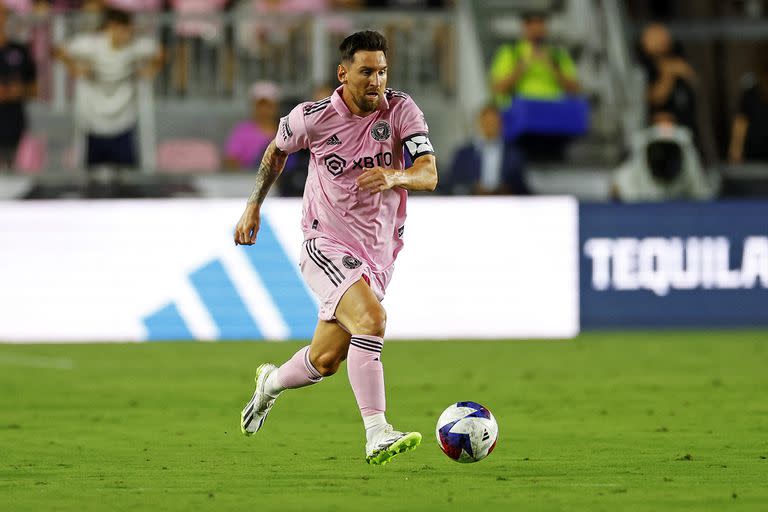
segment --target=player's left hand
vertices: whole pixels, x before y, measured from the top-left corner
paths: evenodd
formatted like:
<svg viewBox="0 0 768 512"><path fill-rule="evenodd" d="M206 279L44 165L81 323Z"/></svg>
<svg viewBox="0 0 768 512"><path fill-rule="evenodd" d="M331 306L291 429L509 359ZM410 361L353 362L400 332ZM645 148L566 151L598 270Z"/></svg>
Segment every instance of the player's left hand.
<svg viewBox="0 0 768 512"><path fill-rule="evenodd" d="M374 193L378 193L392 188L398 185L396 178L395 170L391 169L386 169L379 167L374 167L367 170L357 177L356 182L359 188Z"/></svg>

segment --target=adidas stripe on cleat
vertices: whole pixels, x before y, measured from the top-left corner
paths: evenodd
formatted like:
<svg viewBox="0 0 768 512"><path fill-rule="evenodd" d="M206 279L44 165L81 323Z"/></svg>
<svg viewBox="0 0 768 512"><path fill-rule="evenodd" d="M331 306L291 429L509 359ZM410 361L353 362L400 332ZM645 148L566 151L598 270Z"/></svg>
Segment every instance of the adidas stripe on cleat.
<svg viewBox="0 0 768 512"><path fill-rule="evenodd" d="M255 379L256 387L252 397L241 412L241 432L247 436L252 435L262 427L270 410L275 402L275 398L266 394L264 390L267 377L273 372L278 369L275 365L266 363L258 367Z"/></svg>

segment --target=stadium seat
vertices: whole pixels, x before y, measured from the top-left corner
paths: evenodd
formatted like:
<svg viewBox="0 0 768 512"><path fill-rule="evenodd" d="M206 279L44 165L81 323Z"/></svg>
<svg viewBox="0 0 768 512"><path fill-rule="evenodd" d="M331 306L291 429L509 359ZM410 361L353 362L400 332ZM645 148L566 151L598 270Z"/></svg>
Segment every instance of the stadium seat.
<svg viewBox="0 0 768 512"><path fill-rule="evenodd" d="M203 139L174 139L159 143L157 151L157 163L158 171L168 173L210 173L217 172L221 166L221 159L218 148L210 141Z"/></svg>
<svg viewBox="0 0 768 512"><path fill-rule="evenodd" d="M130 12L158 12L162 10L163 2L160 0L111 0L108 2L111 7Z"/></svg>
<svg viewBox="0 0 768 512"><path fill-rule="evenodd" d="M201 37L207 40L212 40L217 38L222 30L221 23L218 15L223 9L225 2L224 0L171 0L170 4L173 10L177 15L177 20L175 26L177 33L183 36L190 37Z"/></svg>
<svg viewBox="0 0 768 512"><path fill-rule="evenodd" d="M37 174L43 171L47 163L47 138L43 135L37 135L25 134L22 138L17 149L14 165L16 170L21 173L28 174Z"/></svg>
<svg viewBox="0 0 768 512"><path fill-rule="evenodd" d="M502 113L503 133L505 140L513 141L523 134L558 135L577 137L586 134L589 129L589 107L585 98L571 97L555 101L536 100L516 97L509 108Z"/></svg>
<svg viewBox="0 0 768 512"><path fill-rule="evenodd" d="M3 4L11 11L17 14L27 14L32 11L33 3L31 0L3 0Z"/></svg>

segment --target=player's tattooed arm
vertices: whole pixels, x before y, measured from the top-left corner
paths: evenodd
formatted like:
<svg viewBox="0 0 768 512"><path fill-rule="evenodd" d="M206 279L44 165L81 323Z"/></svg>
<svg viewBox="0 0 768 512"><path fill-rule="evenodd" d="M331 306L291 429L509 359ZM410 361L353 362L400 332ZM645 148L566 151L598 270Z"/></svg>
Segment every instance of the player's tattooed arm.
<svg viewBox="0 0 768 512"><path fill-rule="evenodd" d="M280 150L273 140L266 149L260 165L256 175L256 182L252 192L248 199L248 204L256 204L261 205L268 193L271 187L278 178L284 167L288 154Z"/></svg>
<svg viewBox="0 0 768 512"><path fill-rule="evenodd" d="M256 176L256 182L245 209L235 229L234 238L235 244L250 245L255 243L260 225L260 208L270 189L281 173L287 159L288 154L277 148L273 140L266 149Z"/></svg>

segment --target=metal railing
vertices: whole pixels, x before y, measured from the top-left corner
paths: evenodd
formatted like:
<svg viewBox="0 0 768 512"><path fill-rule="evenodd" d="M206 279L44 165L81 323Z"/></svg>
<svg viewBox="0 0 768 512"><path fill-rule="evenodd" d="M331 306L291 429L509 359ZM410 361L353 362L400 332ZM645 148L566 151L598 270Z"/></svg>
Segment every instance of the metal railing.
<svg viewBox="0 0 768 512"><path fill-rule="evenodd" d="M618 0L599 0L598 4L604 14L607 38L607 56L614 82L617 84L616 90L618 97L617 110L620 112L625 144L629 144L632 135L642 128L645 124L645 81L642 73L630 54L629 34L625 13Z"/></svg>
<svg viewBox="0 0 768 512"><path fill-rule="evenodd" d="M147 174L155 171L156 139L168 136L167 127L155 123L157 109L166 106L200 109L213 116L220 112L242 111L249 87L255 80L271 80L278 84L285 99L310 99L315 86L336 83L337 48L342 39L353 31L369 28L380 30L389 40L389 82L397 88L431 100L444 99L455 105L457 77L455 42L456 13L452 10L415 12L409 11L349 11L307 15L270 14L263 15L237 10L207 14L139 13L134 16L136 35L154 38L165 53L164 64L152 83L136 76L138 112L137 149L142 170ZM56 136L48 137L49 167L53 169L70 154L69 167L81 170L84 159L84 134L75 115L78 103L89 101L79 91L78 82L69 75L63 63L53 58L54 48L65 45L73 36L98 30L101 18L93 12L33 14L13 18L9 24L11 37L28 43L38 68L38 97L35 111L49 117L72 120L64 134L60 128ZM44 123L37 123L47 135L52 129Z"/></svg>
<svg viewBox="0 0 768 512"><path fill-rule="evenodd" d="M190 96L223 100L240 98L254 80L273 80L281 86L285 96L308 97L315 85L334 82L338 45L347 34L365 28L374 28L383 32L390 41L390 79L406 90L431 94L437 91L450 95L455 92L455 16L453 11L350 11L314 15L258 14L234 11L208 14L140 13L135 16L137 34L155 38L165 51L166 61L154 85L157 99L183 99ZM92 13L60 13L16 18L12 23L14 35L31 44L39 69L41 100L49 102L58 111L64 110L71 102L73 86L62 64L52 58L52 50L77 34L97 30L99 21Z"/></svg>

